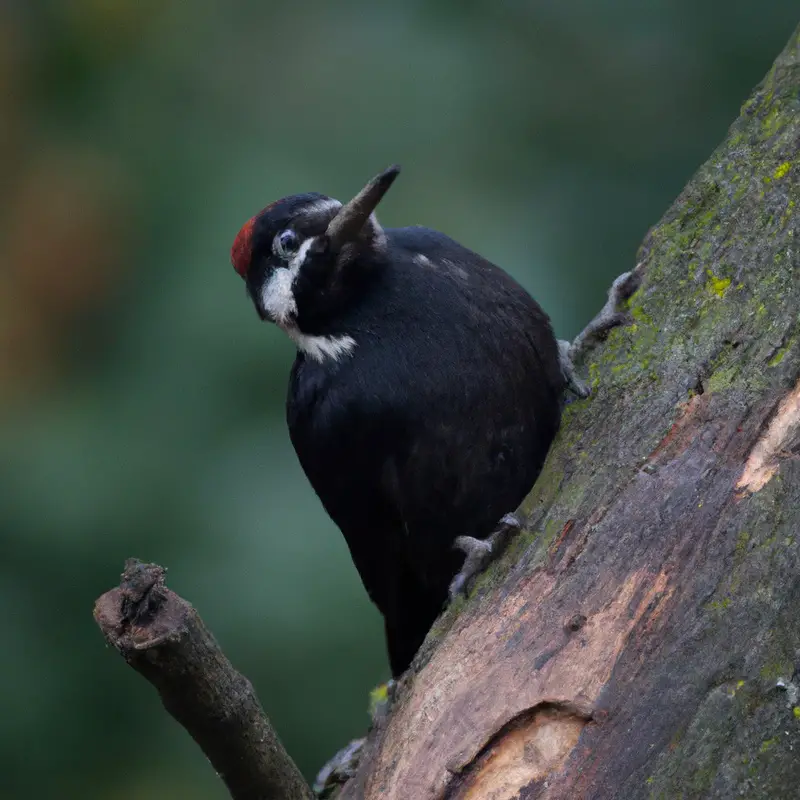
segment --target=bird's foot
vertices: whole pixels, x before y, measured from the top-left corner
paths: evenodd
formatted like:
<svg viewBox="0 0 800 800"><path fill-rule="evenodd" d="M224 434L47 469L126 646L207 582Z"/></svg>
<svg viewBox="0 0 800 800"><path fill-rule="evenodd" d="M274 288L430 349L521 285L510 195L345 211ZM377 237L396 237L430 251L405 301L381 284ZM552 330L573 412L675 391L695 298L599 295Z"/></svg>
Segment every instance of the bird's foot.
<svg viewBox="0 0 800 800"><path fill-rule="evenodd" d="M313 790L316 796L322 800L331 797L333 793L356 774L365 741L365 738L351 740L352 741L333 756L319 771L313 785Z"/></svg>
<svg viewBox="0 0 800 800"><path fill-rule="evenodd" d="M318 772L313 787L313 791L321 800L332 796L336 788L340 787L356 774L359 764L366 737L353 740L336 753ZM369 703L369 710L373 729L385 720L394 700L397 683L394 679L390 680L376 687L370 692Z"/></svg>
<svg viewBox="0 0 800 800"><path fill-rule="evenodd" d="M506 514L501 520L498 527L488 538L484 540L469 536L459 536L454 541L453 546L466 554L466 558L461 569L452 580L449 587L449 595L451 602L460 594L465 592L469 581L484 570L488 564L498 556L505 547L511 535L519 531L522 527L522 523L515 514Z"/></svg>
<svg viewBox="0 0 800 800"><path fill-rule="evenodd" d="M632 320L627 312L619 310L619 306L631 297L641 284L641 277L638 268L616 277L608 293L608 298L602 309L576 337L571 343L563 340L559 340L559 357L562 370L568 388L580 398L588 397L591 391L577 376L574 365L575 361L583 352L596 343L614 327L627 324Z"/></svg>

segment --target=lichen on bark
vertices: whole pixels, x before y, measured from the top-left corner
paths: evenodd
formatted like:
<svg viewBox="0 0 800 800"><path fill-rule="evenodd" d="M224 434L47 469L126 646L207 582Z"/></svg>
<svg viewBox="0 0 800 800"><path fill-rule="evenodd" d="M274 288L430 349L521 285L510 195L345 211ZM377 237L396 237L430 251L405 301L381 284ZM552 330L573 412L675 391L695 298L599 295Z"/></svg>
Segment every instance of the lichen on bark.
<svg viewBox="0 0 800 800"><path fill-rule="evenodd" d="M572 404L538 482L524 504L528 528L479 582L468 599L444 614L434 627L387 721L372 732L358 776L345 788L344 797L461 797L490 778L475 765L492 762L500 798L503 775L503 753L505 729L523 717L535 728L537 708L579 708L583 722L569 752L552 761L552 771L519 789L524 797L570 798L789 797L800 783L800 713L796 670L800 664L800 405L791 399L800 388L800 265L797 205L800 193L800 29L729 129L728 136L647 236L638 255L644 281L629 303L634 324L614 330L586 366L594 391L589 399ZM746 480L759 447L770 460L761 480ZM586 620L576 630L569 620Z"/></svg>

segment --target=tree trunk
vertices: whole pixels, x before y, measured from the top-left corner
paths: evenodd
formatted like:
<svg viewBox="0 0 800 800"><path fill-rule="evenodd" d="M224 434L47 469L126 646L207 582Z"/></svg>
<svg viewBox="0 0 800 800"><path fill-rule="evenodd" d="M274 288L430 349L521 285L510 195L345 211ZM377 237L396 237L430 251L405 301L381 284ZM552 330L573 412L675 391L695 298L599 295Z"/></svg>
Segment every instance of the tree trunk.
<svg viewBox="0 0 800 800"><path fill-rule="evenodd" d="M595 391L590 399L569 405L561 432L524 510L530 516L525 530L467 599L441 617L419 655L413 675L400 684L392 712L370 735L358 774L342 790L346 798L581 798L800 797L800 492L800 237L798 230L800 111L800 29L740 113L726 139L647 238L640 253L643 284L630 303L634 324L613 331L587 367Z"/></svg>

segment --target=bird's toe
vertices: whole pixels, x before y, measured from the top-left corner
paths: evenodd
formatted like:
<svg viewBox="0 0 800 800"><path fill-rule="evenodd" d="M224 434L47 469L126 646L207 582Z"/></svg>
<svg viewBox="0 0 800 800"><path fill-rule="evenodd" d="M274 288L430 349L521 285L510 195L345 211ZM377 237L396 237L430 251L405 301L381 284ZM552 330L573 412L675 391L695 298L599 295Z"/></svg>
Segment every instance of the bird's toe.
<svg viewBox="0 0 800 800"><path fill-rule="evenodd" d="M462 536L455 538L453 546L467 555L460 571L455 575L450 584L448 592L451 602L459 595L465 592L470 581L477 575L484 571L490 562L495 559L504 548L511 534L522 528L522 522L514 513L508 513L501 519L497 528L487 539L479 539L469 536Z"/></svg>

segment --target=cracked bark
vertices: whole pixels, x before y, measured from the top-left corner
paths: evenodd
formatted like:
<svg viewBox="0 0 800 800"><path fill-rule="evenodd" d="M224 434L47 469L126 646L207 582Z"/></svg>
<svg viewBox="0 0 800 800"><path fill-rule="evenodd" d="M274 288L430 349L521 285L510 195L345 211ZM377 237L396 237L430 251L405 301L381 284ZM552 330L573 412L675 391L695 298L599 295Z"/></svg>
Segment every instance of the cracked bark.
<svg viewBox="0 0 800 800"><path fill-rule="evenodd" d="M702 167L658 225L649 232L638 256L643 284L629 302L634 325L612 331L587 368L594 390L591 397L570 406L545 468L523 507L526 527L474 589L438 619L408 675L398 685L391 713L381 718L368 738L357 774L340 791L340 799L613 798L793 797L800 782L800 385L800 272L798 211L800 164L800 29L730 128L727 139ZM192 610L180 612L191 633L182 650L154 622L168 605L129 582L99 600L95 615L110 641L159 690L169 711L186 726L227 780L239 770L243 789L228 784L234 797L307 797L308 791L270 728L248 682L230 667ZM204 691L187 691L185 666L198 646L202 662L217 662L222 671L190 674Z"/></svg>
<svg viewBox="0 0 800 800"><path fill-rule="evenodd" d="M341 798L620 798L729 797L772 798L796 796L800 778L800 672L800 271L798 210L800 166L800 29L730 128L727 139L701 168L659 224L649 232L639 254L643 283L629 303L634 325L613 331L588 365L593 397L570 406L544 471L524 505L527 527L477 585L469 599L448 610L433 628L409 676L400 683L392 712L370 733L357 775L343 787Z"/></svg>

